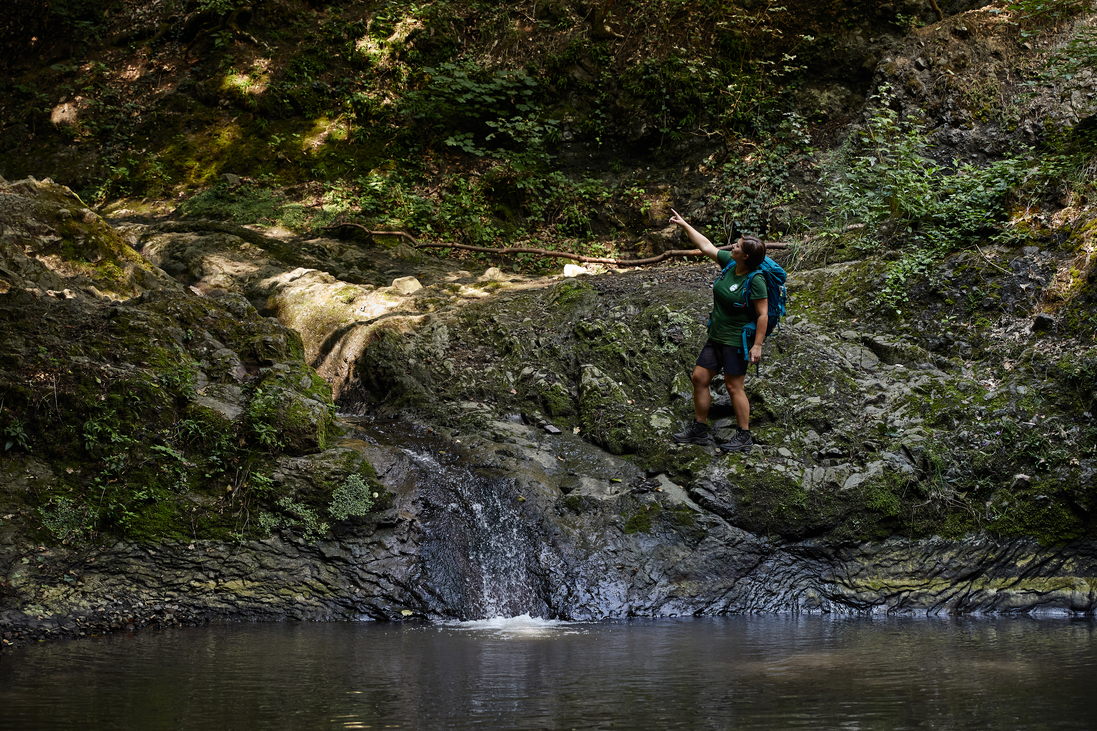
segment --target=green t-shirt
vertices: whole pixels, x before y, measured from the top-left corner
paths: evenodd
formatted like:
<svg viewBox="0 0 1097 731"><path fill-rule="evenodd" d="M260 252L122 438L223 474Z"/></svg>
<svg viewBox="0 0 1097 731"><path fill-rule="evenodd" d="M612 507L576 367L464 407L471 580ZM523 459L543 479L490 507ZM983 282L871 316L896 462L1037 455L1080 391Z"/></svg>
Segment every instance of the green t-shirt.
<svg viewBox="0 0 1097 731"><path fill-rule="evenodd" d="M742 328L756 318L757 311L753 301L767 298L767 289L764 276L758 275L751 279L751 304L745 307L739 306L744 302L742 289L750 273L736 276L734 265L724 275L713 284L714 306L711 315L708 333L709 339L718 343L742 347ZM718 265L722 268L732 261L730 251L718 251Z"/></svg>

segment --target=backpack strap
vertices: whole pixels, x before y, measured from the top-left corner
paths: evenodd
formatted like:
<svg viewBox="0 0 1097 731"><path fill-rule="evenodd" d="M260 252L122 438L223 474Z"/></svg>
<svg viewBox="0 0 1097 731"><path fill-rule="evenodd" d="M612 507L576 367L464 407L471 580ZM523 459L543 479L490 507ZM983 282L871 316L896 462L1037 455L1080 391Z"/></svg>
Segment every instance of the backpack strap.
<svg viewBox="0 0 1097 731"><path fill-rule="evenodd" d="M749 348L750 339L756 334L758 315L755 307L754 316L750 322L744 325L742 332L743 352L745 357L749 356ZM748 307L752 305L750 297L753 277L761 272L761 268L756 268L748 273L743 288L743 300L742 307Z"/></svg>
<svg viewBox="0 0 1097 731"><path fill-rule="evenodd" d="M751 306L751 301L750 296L753 277L758 274L762 275L767 287L767 300L771 288L769 279L766 276L761 265L748 273L744 285L743 302L740 306L744 307ZM752 320L743 327L742 335L743 351L745 356L749 354L749 343L756 333L758 318L757 311L755 308L755 315Z"/></svg>
<svg viewBox="0 0 1097 731"><path fill-rule="evenodd" d="M746 276L747 277L743 285L743 295L741 303L732 303L732 307L741 308L751 306L750 292L753 278L756 274L762 273L760 269L756 269L749 272Z"/></svg>
<svg viewBox="0 0 1097 731"><path fill-rule="evenodd" d="M737 264L734 260L730 260L728 264L724 266L721 272L713 282L714 285L726 276L727 272Z"/></svg>
<svg viewBox="0 0 1097 731"><path fill-rule="evenodd" d="M755 275L761 273L761 268L757 268L748 272L747 277L744 283L743 294L743 306L749 305L750 301L750 296L752 281Z"/></svg>
<svg viewBox="0 0 1097 731"><path fill-rule="evenodd" d="M713 285L720 281L725 277L729 270L733 268L736 264L735 260L731 259L723 268L718 276L713 281ZM713 311L710 311L709 317L705 327L708 328L712 324Z"/></svg>
<svg viewBox="0 0 1097 731"><path fill-rule="evenodd" d="M749 357L749 343L757 331L757 319L756 319L743 326L742 334L742 338L744 357Z"/></svg>

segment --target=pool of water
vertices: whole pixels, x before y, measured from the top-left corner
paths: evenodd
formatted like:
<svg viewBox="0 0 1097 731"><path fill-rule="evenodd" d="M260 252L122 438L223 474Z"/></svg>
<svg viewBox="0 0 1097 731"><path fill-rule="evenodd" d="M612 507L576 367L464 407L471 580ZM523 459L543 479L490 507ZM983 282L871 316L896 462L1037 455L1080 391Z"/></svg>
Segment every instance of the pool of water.
<svg viewBox="0 0 1097 731"><path fill-rule="evenodd" d="M434 624L222 624L40 645L5 651L0 662L0 729L626 729L1092 729L1097 723L1097 645L1094 621L1061 619L741 617L572 623L522 618Z"/></svg>

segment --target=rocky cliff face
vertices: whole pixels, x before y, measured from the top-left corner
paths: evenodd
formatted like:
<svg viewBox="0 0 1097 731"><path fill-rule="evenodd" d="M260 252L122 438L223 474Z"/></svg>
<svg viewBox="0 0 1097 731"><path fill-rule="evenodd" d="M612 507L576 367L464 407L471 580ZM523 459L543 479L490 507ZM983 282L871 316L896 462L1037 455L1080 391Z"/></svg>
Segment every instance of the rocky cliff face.
<svg viewBox="0 0 1097 731"><path fill-rule="evenodd" d="M1030 540L970 536L962 540L893 538L859 543L818 538L790 541L759 536L736 526L735 510L712 483L702 482L688 491L661 476L647 478L632 465L572 438L550 437L537 427L500 420L463 448L424 432L362 423L342 447L369 458L391 500L387 507L322 537L308 538L286 530L265 539L239 542L173 540L93 546L32 546L10 540L2 546L9 561L1 619L7 642L89 635L225 618L240 620L397 620L531 614L576 619L759 612L900 613L994 612L1092 612L1095 600L1090 583L1095 558L1090 542L1048 548ZM309 465L300 464L297 475L307 481Z"/></svg>
<svg viewBox="0 0 1097 731"><path fill-rule="evenodd" d="M424 265L416 252L323 239L291 240L219 226L108 225L57 186L29 181L5 188L4 291L4 454L0 544L4 633L7 642L214 618L402 619L530 613L576 618L766 611L1093 611L1092 392L1084 390L1088 354L1055 335L1056 319L1032 317L1038 281L1066 252L999 248L947 260L939 286L995 288L995 324L964 329L934 288L911 290L927 304L922 316L895 322L873 310L880 265L869 260L795 272L790 280L795 313L771 342L762 372L748 379L759 445L751 455L724 456L668 440L690 414L688 371L703 337L711 268L695 264L566 278L526 278ZM360 272L388 271L392 285L346 282L348 261ZM343 409L360 415L335 426L328 387L311 369L330 378ZM97 262L45 249L55 234L58 251L111 251ZM717 391L717 432L729 425L726 397ZM86 219L91 229L54 234L61 221Z"/></svg>
<svg viewBox="0 0 1097 731"><path fill-rule="evenodd" d="M306 363L298 333L259 315L246 299L222 290L205 297L183 286L133 250L120 233L88 209L64 186L30 180L0 186L0 326L4 347L0 369L0 421L4 448L0 476L0 531L5 609L51 602L49 590L27 578L34 545L75 546L115 542L242 538L262 526L300 525L312 530L365 512L372 499L369 468L355 451L330 449L336 432L330 387ZM76 574L46 571L62 588L77 584ZM289 463L308 479L294 478Z"/></svg>
<svg viewBox="0 0 1097 731"><path fill-rule="evenodd" d="M574 618L778 611L861 612L1094 611L1096 431L1093 206L1075 197L1019 215L1026 237L1004 238L924 262L896 287L891 251L867 247L855 231L828 234L831 245L788 260L793 314L769 343L763 368L748 378L757 446L750 455L725 455L668 440L691 415L689 372L703 339L714 267L689 263L629 271L581 268L576 276L525 277L433 260L398 237L351 240L203 221L103 220L61 185L27 180L0 186L0 628L6 643L214 618L397 619L531 613ZM882 51L874 73L894 91L874 101L910 119L933 112L936 165L994 158L1012 145L1043 140L1049 129L1011 124L1016 79L991 62L1023 42L989 10L957 17ZM672 205L710 217L703 188L663 187L648 216ZM712 418L721 437L731 428L729 404L717 380ZM1084 126L1087 76L1063 91L1081 94L1068 122ZM651 226L660 249L681 247L673 231ZM1046 96L1025 98L1027 118L1050 110ZM979 88L949 79L984 79Z"/></svg>

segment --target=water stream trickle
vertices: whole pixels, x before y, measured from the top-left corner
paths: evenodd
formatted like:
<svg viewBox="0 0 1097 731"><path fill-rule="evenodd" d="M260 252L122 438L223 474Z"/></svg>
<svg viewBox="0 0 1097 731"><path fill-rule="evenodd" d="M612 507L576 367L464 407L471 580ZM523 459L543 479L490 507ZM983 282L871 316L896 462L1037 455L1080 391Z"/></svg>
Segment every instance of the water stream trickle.
<svg viewBox="0 0 1097 731"><path fill-rule="evenodd" d="M460 463L444 464L432 454L405 448L405 453L421 468L420 491L426 507L424 525L428 536L420 550L427 560L424 566L429 591L444 598L451 613L464 620L528 615L546 617L551 613L544 597L544 580L537 559L539 542L535 536L536 525L523 515L512 481L507 476L493 476L474 471Z"/></svg>

